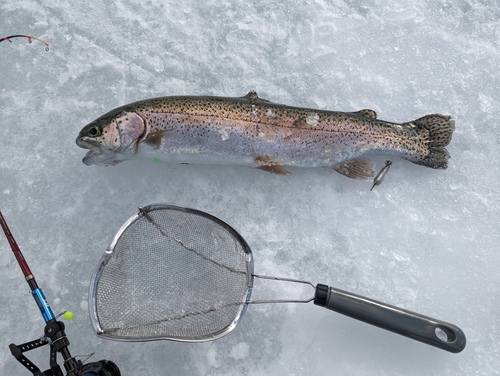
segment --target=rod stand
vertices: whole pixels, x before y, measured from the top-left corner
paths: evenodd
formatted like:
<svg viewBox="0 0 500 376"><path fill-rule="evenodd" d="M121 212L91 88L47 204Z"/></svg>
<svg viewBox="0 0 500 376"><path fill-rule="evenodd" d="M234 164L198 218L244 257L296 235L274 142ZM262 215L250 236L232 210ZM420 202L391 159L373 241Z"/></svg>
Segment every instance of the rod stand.
<svg viewBox="0 0 500 376"><path fill-rule="evenodd" d="M35 376L64 376L61 368L57 363L57 353L59 352L63 355L65 368L67 372L67 376L75 376L79 375L79 371L83 366L82 362L71 357L68 349L69 343L64 331L65 327L62 322L53 320L47 323L44 330L45 337L19 345L13 343L9 345L12 355ZM50 368L42 373L39 368L22 353L44 346L50 343Z"/></svg>

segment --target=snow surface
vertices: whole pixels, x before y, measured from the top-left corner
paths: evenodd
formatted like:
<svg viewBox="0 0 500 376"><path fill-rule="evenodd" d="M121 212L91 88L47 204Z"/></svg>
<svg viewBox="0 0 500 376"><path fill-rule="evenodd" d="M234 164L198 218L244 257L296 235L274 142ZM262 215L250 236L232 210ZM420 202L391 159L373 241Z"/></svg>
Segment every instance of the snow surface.
<svg viewBox="0 0 500 376"><path fill-rule="evenodd" d="M125 375L498 375L500 368L500 313L499 190L500 7L496 1L431 0L415 1L374 0L260 1L173 1L159 0L65 1L3 0L0 6L0 36L27 33L50 42L50 52L45 52L41 43L19 39L0 43L0 207L55 313L71 309L76 317L66 325L73 355L97 352L93 359L113 359ZM102 340L93 335L87 312L88 285L94 267L120 225L142 205L166 201L205 210L226 220L242 234L254 251L256 273L303 279L334 286L453 323L464 329L468 343L462 354L452 354L311 305L251 305L237 328L225 338L197 345L172 342L124 343ZM242 96L252 89L271 101L316 109L348 111L371 108L387 121L409 121L429 113L451 114L457 125L449 150L452 158L447 171L433 170L396 159L382 184L370 192L371 182L350 180L328 169L296 169L291 176L278 176L250 168L157 164L147 161L128 161L114 167L87 167L80 161L86 153L73 142L82 127L105 112L129 102L164 95L207 95ZM42 336L44 323L6 240L0 235L0 375L29 375L8 351L8 344L28 341ZM253 297L303 294L301 289L268 283L255 286ZM48 368L48 349L39 349L28 354L43 369ZM376 160L381 169L384 158Z"/></svg>

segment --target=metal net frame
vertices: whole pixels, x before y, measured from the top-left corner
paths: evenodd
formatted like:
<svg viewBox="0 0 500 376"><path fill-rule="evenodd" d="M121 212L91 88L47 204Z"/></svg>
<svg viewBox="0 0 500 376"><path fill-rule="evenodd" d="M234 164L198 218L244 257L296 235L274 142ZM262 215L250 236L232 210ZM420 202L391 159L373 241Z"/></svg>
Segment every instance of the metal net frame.
<svg viewBox="0 0 500 376"><path fill-rule="evenodd" d="M245 311L252 291L253 281L253 262L251 250L243 238L225 222L204 212L173 205L155 204L142 208L121 227L99 264L92 278L89 298L91 319L95 332L100 336L123 341L138 341L162 339L197 342L219 338L234 329Z"/></svg>

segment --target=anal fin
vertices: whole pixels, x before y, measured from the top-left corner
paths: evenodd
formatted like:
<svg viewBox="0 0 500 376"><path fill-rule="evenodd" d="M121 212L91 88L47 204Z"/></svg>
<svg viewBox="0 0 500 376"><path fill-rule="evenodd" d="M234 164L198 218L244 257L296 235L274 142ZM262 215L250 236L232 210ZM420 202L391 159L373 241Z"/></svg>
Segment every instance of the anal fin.
<svg viewBox="0 0 500 376"><path fill-rule="evenodd" d="M333 167L334 170L343 175L350 178L363 180L367 179L371 179L375 174L374 167L374 163L370 160L366 158L356 158L348 161L339 163Z"/></svg>
<svg viewBox="0 0 500 376"><path fill-rule="evenodd" d="M255 158L255 162L260 165L259 166L258 168L264 171L265 171L281 175L288 175L291 173L283 167L283 163L279 162L272 161L270 157L266 155L264 156L258 156Z"/></svg>

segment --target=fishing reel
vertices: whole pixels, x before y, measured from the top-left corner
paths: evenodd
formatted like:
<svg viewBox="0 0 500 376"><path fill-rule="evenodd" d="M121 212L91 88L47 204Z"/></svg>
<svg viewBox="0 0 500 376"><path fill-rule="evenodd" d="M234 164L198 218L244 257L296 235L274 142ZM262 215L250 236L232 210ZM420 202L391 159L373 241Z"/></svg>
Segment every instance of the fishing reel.
<svg viewBox="0 0 500 376"><path fill-rule="evenodd" d="M116 364L108 360L98 360L100 361L85 364L71 356L68 349L69 342L64 331L65 327L63 322L54 320L48 321L44 331L45 336L33 341L28 342L20 345L10 344L9 347L12 354L17 360L36 376L64 376L63 372L56 359L58 352L62 354L64 358L64 366L67 372L66 376L121 376L121 373ZM50 345L50 368L43 372L22 353L47 345Z"/></svg>
<svg viewBox="0 0 500 376"><path fill-rule="evenodd" d="M112 362L107 360L100 360L100 361L88 364L83 367L80 374L82 376L120 376L121 374L119 370L116 365Z"/></svg>

